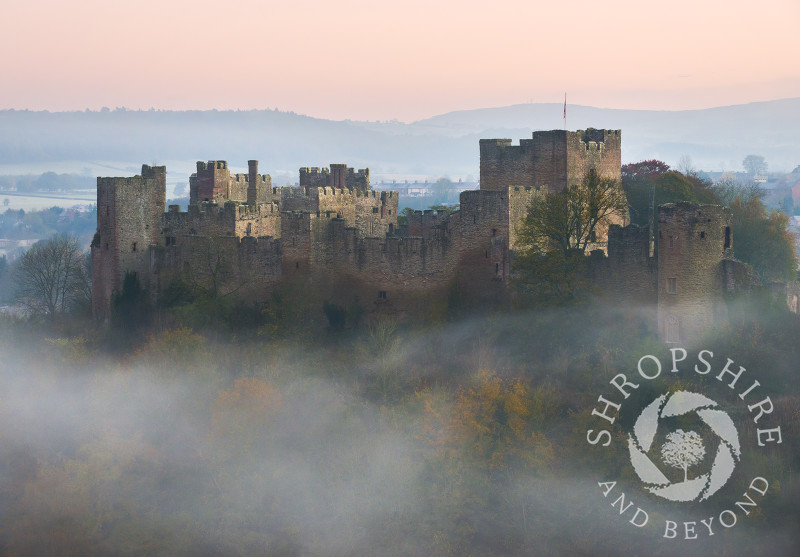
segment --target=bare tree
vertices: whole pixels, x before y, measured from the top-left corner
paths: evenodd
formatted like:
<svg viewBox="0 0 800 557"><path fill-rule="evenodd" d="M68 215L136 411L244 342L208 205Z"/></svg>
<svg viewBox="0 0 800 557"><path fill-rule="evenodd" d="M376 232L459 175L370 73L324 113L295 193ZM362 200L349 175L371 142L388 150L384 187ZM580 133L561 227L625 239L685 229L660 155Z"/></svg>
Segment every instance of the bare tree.
<svg viewBox="0 0 800 557"><path fill-rule="evenodd" d="M681 429L679 429L667 435L665 444L662 447L662 457L665 463L676 468L682 468L684 472L684 481L688 480L688 467L697 464L701 462L706 452L701 437L694 431L685 432Z"/></svg>
<svg viewBox="0 0 800 557"><path fill-rule="evenodd" d="M698 173L694 166L690 155L685 154L680 157L677 169L681 173L685 176L693 176Z"/></svg>
<svg viewBox="0 0 800 557"><path fill-rule="evenodd" d="M90 275L85 254L81 251L76 237L64 234L58 234L48 239L37 242L21 257L16 269L14 279L17 286L17 299L28 311L31 316L53 319L73 309L90 295Z"/></svg>
<svg viewBox="0 0 800 557"><path fill-rule="evenodd" d="M767 164L763 156L753 155L747 155L743 161L743 166L748 174L757 175L766 173L768 168Z"/></svg>
<svg viewBox="0 0 800 557"><path fill-rule="evenodd" d="M559 192L543 195L534 199L531 203L519 234L521 242L536 252L546 252L558 250L568 253L574 250L584 252L589 245L597 241L596 235L600 226L608 225L615 218L624 218L627 213L627 202L623 188L618 181L601 176L592 168L585 176L581 184L570 186Z"/></svg>

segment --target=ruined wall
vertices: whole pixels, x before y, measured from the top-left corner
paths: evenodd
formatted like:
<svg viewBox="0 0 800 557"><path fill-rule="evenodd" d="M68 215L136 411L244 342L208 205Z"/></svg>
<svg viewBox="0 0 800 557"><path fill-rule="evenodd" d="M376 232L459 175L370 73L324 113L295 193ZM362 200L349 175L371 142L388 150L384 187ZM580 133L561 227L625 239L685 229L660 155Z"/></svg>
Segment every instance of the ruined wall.
<svg viewBox="0 0 800 557"><path fill-rule="evenodd" d="M460 210L454 215L453 230L459 250L458 280L461 291L467 294L469 300L479 303L500 300L511 271L508 245L509 233L509 206L508 202L509 188L503 191L491 191L479 190L462 192L460 198Z"/></svg>
<svg viewBox="0 0 800 557"><path fill-rule="evenodd" d="M159 244L162 220L166 204L166 168L143 165L141 175L130 178L97 178L98 204L98 229L91 247L93 284L92 298L93 312L97 318L106 321L110 318L110 305L113 292L120 292L125 272L135 272L143 288L149 288L152 275L148 246Z"/></svg>
<svg viewBox="0 0 800 557"><path fill-rule="evenodd" d="M440 295L451 285L458 261L458 253L449 235L444 234L436 238L363 238L355 228L347 226L345 221L331 213L291 215L296 224L290 234L285 229L284 244L284 280L295 281L304 280L313 285L313 293L322 299L345 305L358 303L365 311L401 315L411 312L424 297Z"/></svg>
<svg viewBox="0 0 800 557"><path fill-rule="evenodd" d="M206 201L228 200L230 179L230 174L226 161L197 161L196 166L197 169L196 174L190 177L190 204Z"/></svg>
<svg viewBox="0 0 800 557"><path fill-rule="evenodd" d="M343 189L324 187L303 186L295 188L281 188L281 210L316 213L332 213L344 220L347 226L356 228L362 237L381 237L396 230L397 226L398 198L397 192L379 191L372 190L364 192L352 189Z"/></svg>
<svg viewBox="0 0 800 557"><path fill-rule="evenodd" d="M430 209L422 211L416 210L408 214L408 226L406 236L411 237L419 237L427 240L438 237L441 233L449 228L451 218L451 214L446 211L437 211Z"/></svg>
<svg viewBox="0 0 800 557"><path fill-rule="evenodd" d="M614 180L621 183L621 130L589 129L566 133L567 176L567 184L572 185L579 185L590 168L596 169L600 177Z"/></svg>
<svg viewBox="0 0 800 557"><path fill-rule="evenodd" d="M248 174L237 174L231 175L226 161L219 161L197 162L197 172L190 177L190 204L208 201L222 204L226 201L234 201L244 203L267 203L276 201L278 194L272 187L270 175L258 175L258 161L252 160L247 162L249 169Z"/></svg>
<svg viewBox="0 0 800 557"><path fill-rule="evenodd" d="M495 191L504 191L510 186L530 187L535 185L534 178L533 140L520 140L520 144L516 146L511 144L511 139L481 139L479 143L480 153L480 190Z"/></svg>
<svg viewBox="0 0 800 557"><path fill-rule="evenodd" d="M731 212L726 208L714 205L697 205L689 203L666 204L658 207L658 336L666 342L685 343L698 338L725 317L725 308L720 281L722 260L732 256Z"/></svg>
<svg viewBox="0 0 800 557"><path fill-rule="evenodd" d="M265 301L281 280L281 243L280 239L248 237L185 235L177 245L152 247L154 274L157 280L156 290L160 291L169 286L173 280L180 278L195 289L212 294L224 295L235 292L237 297L257 302Z"/></svg>
<svg viewBox="0 0 800 557"><path fill-rule="evenodd" d="M266 203L279 202L280 198L278 192L272 187L271 178L268 174L262 175L258 173L258 160L248 160L248 180L246 196L246 202L251 205L255 204Z"/></svg>
<svg viewBox="0 0 800 557"><path fill-rule="evenodd" d="M656 317L655 311L658 298L657 282L658 278L656 260L649 255L649 227L611 225L609 233L607 258L593 261L593 278L606 296L616 302L628 305L639 305L643 311L648 312L648 320L655 325ZM603 265L598 265L595 261L602 261Z"/></svg>
<svg viewBox="0 0 800 557"><path fill-rule="evenodd" d="M355 227L362 237L384 237L388 234L394 234L397 229L397 221L399 197L396 191L364 191L354 190L355 194Z"/></svg>
<svg viewBox="0 0 800 557"><path fill-rule="evenodd" d="M525 221L530 203L536 198L547 194L547 188L523 187L515 187L508 188L508 191L509 250L513 250L517 248L519 230Z"/></svg>
<svg viewBox="0 0 800 557"><path fill-rule="evenodd" d="M590 168L596 168L601 176L621 180L621 132L617 130L599 130L590 128L576 131L556 130L533 132L531 140L520 140L519 146L513 146L510 139L480 139L480 189L498 191L510 186L548 188L550 192L562 191L568 185L579 184Z"/></svg>
<svg viewBox="0 0 800 557"><path fill-rule="evenodd" d="M369 176L369 169L360 169L356 172L354 168L350 168L345 164L331 164L330 168L308 167L300 168L299 186L308 187L324 187L340 189L353 189L364 192L370 189Z"/></svg>
<svg viewBox="0 0 800 557"><path fill-rule="evenodd" d="M552 130L550 131L538 131L533 133L533 147L532 151L534 174L531 185L540 188L547 188L551 192L561 191L566 187L568 173L567 150L567 137L571 133L564 130Z"/></svg>

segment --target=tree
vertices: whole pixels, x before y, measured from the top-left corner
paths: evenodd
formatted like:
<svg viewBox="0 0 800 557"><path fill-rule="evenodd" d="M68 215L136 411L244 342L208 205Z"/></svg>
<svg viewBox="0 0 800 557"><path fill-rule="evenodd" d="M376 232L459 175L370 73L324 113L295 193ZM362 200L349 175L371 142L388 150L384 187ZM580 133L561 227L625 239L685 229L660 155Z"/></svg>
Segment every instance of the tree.
<svg viewBox="0 0 800 557"><path fill-rule="evenodd" d="M671 170L669 166L659 160L650 160L624 165L622 169L622 183L631 211L631 221L641 226L649 225L651 202L655 208L662 204L685 201L696 203L715 203L716 199L709 180L703 178L693 169L689 156L683 156L680 162L682 172Z"/></svg>
<svg viewBox="0 0 800 557"><path fill-rule="evenodd" d="M725 178L716 182L711 188L717 202L725 206L729 206L735 201L749 202L757 198L762 197L765 192L758 183L752 182L743 184L731 178Z"/></svg>
<svg viewBox="0 0 800 557"><path fill-rule="evenodd" d="M572 185L559 192L543 195L534 199L531 203L519 234L521 244L537 252L546 252L557 250L567 254L576 250L583 253L590 244L596 242L601 228L608 225L616 218L622 220L627 214L627 202L624 191L618 181L600 176L595 169L590 169L580 185Z"/></svg>
<svg viewBox="0 0 800 557"><path fill-rule="evenodd" d="M768 166L763 156L753 155L747 155L743 161L743 166L748 174L756 175L761 174L766 174Z"/></svg>
<svg viewBox="0 0 800 557"><path fill-rule="evenodd" d="M691 156L685 154L680 157L678 165L678 171L685 176L693 176L697 174L697 171L693 165L692 161Z"/></svg>
<svg viewBox="0 0 800 557"><path fill-rule="evenodd" d="M44 317L54 321L59 315L66 313L85 301L90 281L86 256L80 249L77 238L63 234L58 234L48 239L37 242L22 256L16 269L15 280L17 287L17 299L33 317Z"/></svg>
<svg viewBox="0 0 800 557"><path fill-rule="evenodd" d="M667 441L662 447L662 458L665 463L673 467L682 468L684 472L684 481L688 481L688 467L692 466L701 462L706 452L701 438L695 431L684 432L681 428L671 433L666 436Z"/></svg>
<svg viewBox="0 0 800 557"><path fill-rule="evenodd" d="M763 280L795 281L797 274L796 238L789 228L789 216L782 212L773 210L768 212L757 195L749 199L738 197L730 204L734 234L734 252L737 258L751 265Z"/></svg>
<svg viewBox="0 0 800 557"><path fill-rule="evenodd" d="M635 163L629 163L621 167L621 176L624 184L626 180L635 179L645 177L653 177L668 172L671 167L662 161L654 159L642 161Z"/></svg>
<svg viewBox="0 0 800 557"><path fill-rule="evenodd" d="M448 177L440 177L431 187L431 194L434 200L442 204L451 202L454 198L455 188L453 183ZM457 202L457 197L455 199Z"/></svg>

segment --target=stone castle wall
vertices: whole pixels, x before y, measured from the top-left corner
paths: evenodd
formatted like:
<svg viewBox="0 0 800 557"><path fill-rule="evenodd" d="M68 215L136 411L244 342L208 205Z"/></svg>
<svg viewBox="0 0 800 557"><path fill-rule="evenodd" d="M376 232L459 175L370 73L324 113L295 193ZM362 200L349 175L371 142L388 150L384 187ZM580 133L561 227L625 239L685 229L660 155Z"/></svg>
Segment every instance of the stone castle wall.
<svg viewBox="0 0 800 557"><path fill-rule="evenodd" d="M173 206L165 213L165 168L144 166L140 177L98 179L98 231L92 249L94 275L93 304L97 317L108 319L112 294L120 289L125 271L133 271L154 295L178 277L215 292L239 292L252 300L264 300L276 288L294 284L307 288L310 296L346 305L357 303L368 311L402 314L419 309L422 300L447 297L454 287L465 304L496 304L508 297L514 251L522 248L519 230L531 201L581 179L592 168L604 178L620 179L620 131L590 129L576 132L557 131L541 132L513 147L508 140L481 140L481 190L462 192L456 212L412 211L402 232L397 229L398 193L361 190L358 185L368 184L368 170L356 172L345 165L331 165L331 169L303 168L297 188L272 188L269 176L258 174L258 161L248 161L248 174L230 175L225 160L198 164L198 171L192 178L192 203L186 213ZM754 280L747 267L732 259L730 212L720 207L674 204L658 208L658 258L652 256L648 229L613 221L601 246L608 252L594 251L589 261L594 286L617 303L639 306L664 341L685 342L711 326L724 312L723 293L749 288ZM799 306L797 289L785 293L788 305Z"/></svg>
<svg viewBox="0 0 800 557"><path fill-rule="evenodd" d="M141 175L130 178L97 178L98 202L98 230L92 243L92 272L93 280L92 303L94 315L103 320L109 320L111 299L114 292L120 292L125 274L130 271L136 274L143 286L148 287L152 277L149 247L160 243L161 223L166 204L166 168L143 165Z"/></svg>
<svg viewBox="0 0 800 557"><path fill-rule="evenodd" d="M369 173L369 169L361 169L357 170L350 168L345 164L331 164L329 168L309 167L304 167L300 169L299 174L300 174L299 185L303 187L325 187L339 189L354 189L363 192L370 190Z"/></svg>
<svg viewBox="0 0 800 557"><path fill-rule="evenodd" d="M724 304L721 281L723 260L733 256L732 217L729 209L713 205L697 205L689 203L660 205L658 213L658 335L668 341L682 342L698 336L701 331L709 330L716 321L723 319Z"/></svg>
<svg viewBox="0 0 800 557"><path fill-rule="evenodd" d="M562 191L568 185L579 184L590 168L596 169L601 176L617 180L621 180L621 132L617 130L600 130L591 128L572 132L564 130L535 131L530 140L520 140L519 145L512 145L510 139L480 139L480 181L482 190L502 191L510 186L548 188L550 192Z"/></svg>
<svg viewBox="0 0 800 557"><path fill-rule="evenodd" d="M227 161L219 161L197 162L197 172L190 177L190 204L205 202L216 202L221 204L227 201L232 201L244 203L264 203L276 201L276 193L271 184L271 176L258 174L258 160L248 160L249 174L230 174Z"/></svg>

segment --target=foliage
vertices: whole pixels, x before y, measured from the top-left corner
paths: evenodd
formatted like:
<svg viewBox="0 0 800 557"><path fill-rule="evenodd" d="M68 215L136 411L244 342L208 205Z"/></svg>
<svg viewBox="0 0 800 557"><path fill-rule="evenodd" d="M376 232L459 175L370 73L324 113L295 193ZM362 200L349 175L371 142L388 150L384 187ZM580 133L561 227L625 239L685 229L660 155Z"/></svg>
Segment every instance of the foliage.
<svg viewBox="0 0 800 557"><path fill-rule="evenodd" d="M59 234L35 244L22 256L15 270L15 278L18 300L34 318L44 318L51 321L85 304L91 297L90 275L86 255L81 252L77 239L71 236Z"/></svg>
<svg viewBox="0 0 800 557"><path fill-rule="evenodd" d="M789 227L789 218L785 213L773 210L767 211L757 196L748 201L737 197L730 205L733 216L734 244L734 252L737 258L752 265L763 281L796 281L798 261L796 250L796 239Z"/></svg>
<svg viewBox="0 0 800 557"><path fill-rule="evenodd" d="M120 292L115 292L111 301L111 323L114 329L128 334L137 332L146 326L152 317L146 292L141 286L136 273L129 272L124 275L122 288Z"/></svg>
<svg viewBox="0 0 800 557"><path fill-rule="evenodd" d="M544 474L554 455L552 446L545 436L536 432L534 425L534 416L531 411L531 398L527 386L519 379L505 380L492 371L481 370L473 385L460 388L456 395L451 429L453 442L462 447L465 452L462 457L474 459L475 465L490 478L499 478L522 473Z"/></svg>
<svg viewBox="0 0 800 557"><path fill-rule="evenodd" d="M408 224L409 215L415 210L409 207L406 207L399 211L397 221L399 227L403 226Z"/></svg>
<svg viewBox="0 0 800 557"><path fill-rule="evenodd" d="M750 202L757 198L762 198L765 192L761 186L754 182L743 184L737 181L730 179L725 179L717 182L710 188L718 202L725 206L730 206L734 201L738 200L745 203Z"/></svg>
<svg viewBox="0 0 800 557"><path fill-rule="evenodd" d="M624 193L618 182L599 175L595 169L590 169L580 185L570 185L562 191L539 196L532 200L519 234L519 241L529 249L544 253L555 250L559 250L566 255L575 249L583 253L589 245L595 241L600 228L615 217L624 218L627 214L627 205Z"/></svg>
<svg viewBox="0 0 800 557"><path fill-rule="evenodd" d="M469 319L404 332L391 319L375 323L363 337L337 337L335 342L310 342L295 349L290 342L264 338L213 344L188 328L170 329L151 337L133 353L110 363L92 352L80 373L59 363L49 376L38 352L2 347L0 445L0 552L6 554L306 554L573 555L653 553L653 536L640 540L608 527L608 499L587 496L607 469L620 478L620 459L592 454L584 440L592 408L614 374L636 368L636 359L647 352L668 358L668 351L615 311L589 304L579 307ZM800 442L796 394L798 376L800 320L783 307L752 302L731 309L731 328L702 346L742 363L759 362L761 388L773 395L775 420L783 426L783 448ZM713 549L722 555L758 548L765 538L749 536L765 525L790 538L783 546L771 544L761 554L787 554L797 520L797 454L791 450L758 450L758 469L769 473L771 493L741 526L743 537L712 537ZM364 386L364 370L393 371L379 398ZM82 339L48 342L66 353L81 346ZM625 404L638 409L644 383ZM196 372L213 366L213 376ZM687 372L689 382L703 379Z"/></svg>
<svg viewBox="0 0 800 557"><path fill-rule="evenodd" d="M621 175L623 182L644 178L654 178L669 171L671 167L662 161L654 159L642 161L635 163L630 163L626 164L621 167Z"/></svg>
<svg viewBox="0 0 800 557"><path fill-rule="evenodd" d="M96 229L97 221L96 205L92 205L88 211L83 211L53 207L36 211L30 211L6 209L0 216L0 237L12 239L46 238L55 234L66 234L78 237L81 246L87 246Z"/></svg>
<svg viewBox="0 0 800 557"><path fill-rule="evenodd" d="M323 312L327 319L329 327L332 331L340 331L357 328L360 321L365 311L358 301L355 301L346 306L343 306L327 300L323 301Z"/></svg>
<svg viewBox="0 0 800 557"><path fill-rule="evenodd" d="M591 282L588 275L588 262L586 257L577 250L567 253L560 251L552 251L545 253L539 253L529 250L516 256L514 263L515 275L515 284L524 306L530 303L537 306L559 306L572 303L586 298L591 292Z"/></svg>
<svg viewBox="0 0 800 557"><path fill-rule="evenodd" d="M654 199L654 208L664 204L685 201L696 203L712 203L716 202L710 183L694 174L688 176L676 171L669 170L668 166L660 161L653 160L624 166L623 169L628 168L627 172L623 170L623 185L632 214L632 222L641 226L648 226L651 203Z"/></svg>

